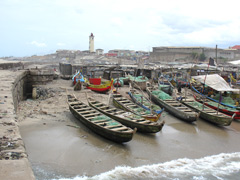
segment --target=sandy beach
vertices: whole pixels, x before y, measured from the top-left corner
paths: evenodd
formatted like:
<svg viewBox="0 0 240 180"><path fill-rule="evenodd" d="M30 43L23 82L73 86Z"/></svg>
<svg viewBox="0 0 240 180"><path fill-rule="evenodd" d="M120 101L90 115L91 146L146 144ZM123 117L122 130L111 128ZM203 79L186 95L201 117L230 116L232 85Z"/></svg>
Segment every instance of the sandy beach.
<svg viewBox="0 0 240 180"><path fill-rule="evenodd" d="M160 163L181 158L197 158L224 153L240 152L239 140L240 136L240 122L235 121L228 127L218 127L199 118L196 123L190 124L176 118L164 111L159 121L164 121L166 122L163 128L159 133L151 134L136 133L131 141L123 144L118 144L105 139L94 133L78 121L70 112L66 100L66 88L69 92L73 92L73 87L71 87L71 80L66 80L58 79L42 87L50 89L55 93L44 100L34 100L28 99L19 105L18 114L18 119L21 133L32 168L37 179L57 179L61 177L70 178L78 176L93 176L113 169L117 166L127 166L136 167ZM83 90L74 92L77 97L86 102L86 98L85 91L89 95L104 102L108 102L109 94L98 94L84 88ZM130 89L126 87L120 91Z"/></svg>

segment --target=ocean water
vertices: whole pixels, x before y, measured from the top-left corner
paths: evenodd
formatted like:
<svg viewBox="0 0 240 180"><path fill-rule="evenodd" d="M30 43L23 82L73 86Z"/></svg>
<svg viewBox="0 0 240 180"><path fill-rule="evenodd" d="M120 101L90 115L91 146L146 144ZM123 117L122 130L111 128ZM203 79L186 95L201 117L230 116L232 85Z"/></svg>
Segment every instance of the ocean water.
<svg viewBox="0 0 240 180"><path fill-rule="evenodd" d="M56 180L159 180L220 180L236 180L240 179L240 151L235 153L228 153L230 154L223 153L198 159L190 159L186 158L174 160L167 162L156 164L140 166L140 167L119 166L110 171L99 174L91 177L83 176L79 176L71 178L65 178L53 179Z"/></svg>

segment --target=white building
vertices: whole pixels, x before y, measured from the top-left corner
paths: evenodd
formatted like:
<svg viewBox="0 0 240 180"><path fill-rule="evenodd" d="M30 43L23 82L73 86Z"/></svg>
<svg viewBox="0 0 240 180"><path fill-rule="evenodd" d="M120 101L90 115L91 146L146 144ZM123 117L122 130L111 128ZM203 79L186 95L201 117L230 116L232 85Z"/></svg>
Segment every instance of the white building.
<svg viewBox="0 0 240 180"><path fill-rule="evenodd" d="M91 35L89 37L89 52L92 53L94 52L94 36L92 32Z"/></svg>

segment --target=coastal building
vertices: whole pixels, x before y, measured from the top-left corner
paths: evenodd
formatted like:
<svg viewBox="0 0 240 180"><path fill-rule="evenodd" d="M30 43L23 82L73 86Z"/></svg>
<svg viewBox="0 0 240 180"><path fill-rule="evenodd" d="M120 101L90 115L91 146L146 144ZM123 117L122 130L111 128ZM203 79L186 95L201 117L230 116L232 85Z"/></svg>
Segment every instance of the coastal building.
<svg viewBox="0 0 240 180"><path fill-rule="evenodd" d="M150 54L150 62L178 62L199 62L208 60L210 57L215 58L217 53L217 59L218 63L223 63L230 60L234 60L234 59L239 57L239 53L237 51L230 49L217 49L217 51L216 52L216 48L200 47L168 47L162 46L164 47L153 47L153 50Z"/></svg>
<svg viewBox="0 0 240 180"><path fill-rule="evenodd" d="M92 53L94 52L94 36L92 32L91 35L89 37L89 52Z"/></svg>

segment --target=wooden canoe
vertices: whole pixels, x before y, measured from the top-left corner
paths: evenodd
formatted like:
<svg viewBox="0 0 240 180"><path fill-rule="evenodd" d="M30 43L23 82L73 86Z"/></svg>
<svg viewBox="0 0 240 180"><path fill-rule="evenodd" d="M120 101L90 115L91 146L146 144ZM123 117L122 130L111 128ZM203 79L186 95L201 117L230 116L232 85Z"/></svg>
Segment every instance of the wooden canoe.
<svg viewBox="0 0 240 180"><path fill-rule="evenodd" d="M126 111L131 112L144 118L148 120L156 122L160 118L161 114L162 113L156 114L152 114L150 111L143 108L136 104L132 101L130 100L118 93L114 94L113 95L113 104L118 108L122 109Z"/></svg>
<svg viewBox="0 0 240 180"><path fill-rule="evenodd" d="M204 119L204 120L208 121L217 125L224 126L229 126L231 124L232 120L232 118L231 117L224 114L208 107L207 106L202 104L198 102L193 99L181 99L180 102L194 110L199 113L200 118Z"/></svg>
<svg viewBox="0 0 240 180"><path fill-rule="evenodd" d="M135 90L130 90L130 92L128 92L128 93L132 100L134 102L145 109L154 112L152 113L161 114L163 112L164 108L162 109L157 105L150 102L147 99L143 94L141 94Z"/></svg>
<svg viewBox="0 0 240 180"><path fill-rule="evenodd" d="M100 85L96 85L88 83L86 87L87 88L92 90L93 91L97 92L104 93L110 90L112 86L113 82L113 80L109 81L102 82Z"/></svg>
<svg viewBox="0 0 240 180"><path fill-rule="evenodd" d="M203 102L203 98L195 95L193 95L194 99L199 102L202 103L204 102L204 106L205 105L215 110L217 110L227 115L233 117L231 118L239 120L240 118L240 111L234 108L229 107L225 106L222 105L213 101L207 100L209 99L204 99L204 100Z"/></svg>
<svg viewBox="0 0 240 180"><path fill-rule="evenodd" d="M134 131L130 128L125 126L109 117L105 115L93 108L76 99L74 95L68 95L67 98L68 98L68 102L69 108L71 112L77 119L94 132L106 138L115 142L121 143L131 141L134 133Z"/></svg>
<svg viewBox="0 0 240 180"><path fill-rule="evenodd" d="M160 90L156 87L147 87L147 92L151 100L161 107L163 108L170 113L178 118L179 118L187 122L193 122L197 120L197 116L198 114L188 107L179 102L171 97L164 99L162 97L162 99L158 96L161 92L161 94L165 93L163 94L170 96L164 92Z"/></svg>
<svg viewBox="0 0 240 180"><path fill-rule="evenodd" d="M139 132L146 133L155 133L160 132L164 124L164 122L160 123L150 121L145 119L138 115L134 114L133 113L124 111L117 108L111 107L105 104L95 100L93 98L89 97L88 100L89 105L97 110L110 117L129 127L133 129L137 128L138 133Z"/></svg>

